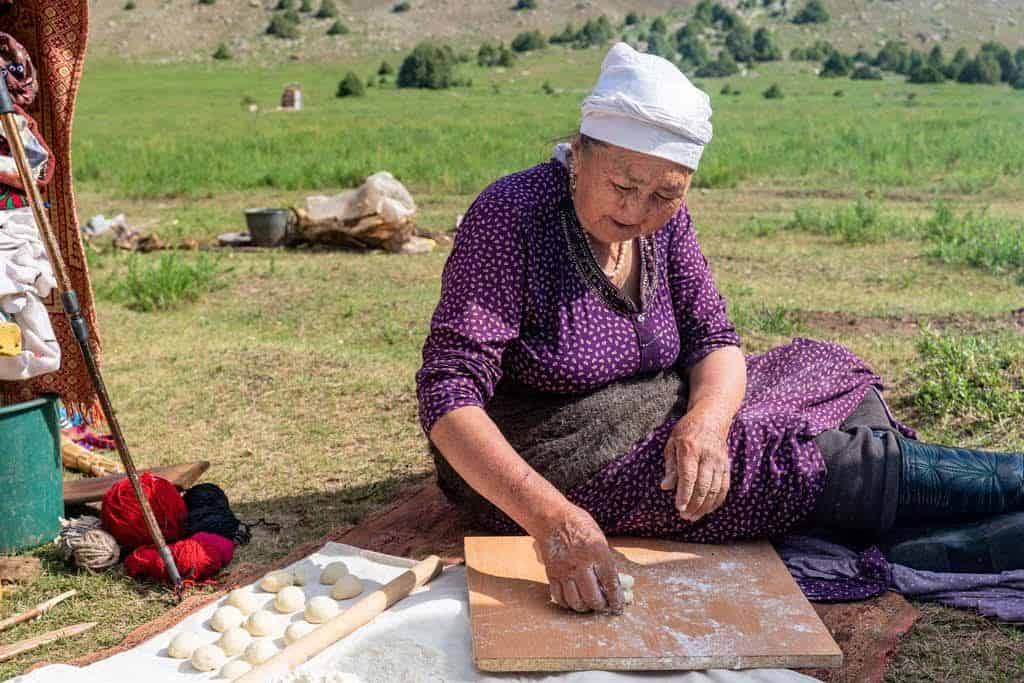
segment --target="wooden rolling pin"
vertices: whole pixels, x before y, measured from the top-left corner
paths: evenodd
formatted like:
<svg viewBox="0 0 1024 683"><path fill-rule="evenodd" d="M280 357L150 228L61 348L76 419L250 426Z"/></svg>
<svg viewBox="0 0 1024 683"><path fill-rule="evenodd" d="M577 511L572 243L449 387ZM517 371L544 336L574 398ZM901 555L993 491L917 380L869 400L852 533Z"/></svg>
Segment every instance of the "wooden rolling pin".
<svg viewBox="0 0 1024 683"><path fill-rule="evenodd" d="M440 557L431 555L382 587L358 601L342 613L321 625L313 631L285 648L281 652L236 680L235 683L261 683L269 678L289 673L325 649L369 622L387 609L439 575L443 568Z"/></svg>

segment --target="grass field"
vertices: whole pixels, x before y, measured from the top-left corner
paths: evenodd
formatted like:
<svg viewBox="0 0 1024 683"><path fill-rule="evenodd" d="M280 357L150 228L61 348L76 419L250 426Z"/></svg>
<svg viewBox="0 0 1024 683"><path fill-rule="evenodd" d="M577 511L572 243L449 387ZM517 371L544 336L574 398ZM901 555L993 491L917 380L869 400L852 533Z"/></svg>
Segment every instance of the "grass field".
<svg viewBox="0 0 1024 683"><path fill-rule="evenodd" d="M1024 353L1020 246L1024 238L1024 94L1004 87L832 81L805 74L807 66L786 63L764 69L757 77L728 79L741 95L718 96L723 80L704 81L713 98L716 139L706 153L690 201L704 247L750 353L760 352L802 334L846 343L885 378L895 410L926 437L1001 448L1024 446ZM446 253L443 248L422 258L340 252L217 253L201 269L213 276L196 301L158 312L134 311L122 290L126 277L142 278L162 257L91 254L109 387L140 465L154 465L203 458L213 462L208 478L225 487L241 518L276 521L285 532L259 527L254 542L239 552L241 561L268 561L385 501L398 484L430 473L431 466L418 428L413 380ZM337 191L382 168L397 174L420 202L424 227L448 231L479 189L495 178L546 159L552 139L573 132L580 98L592 84L601 53L547 50L504 72L465 68L474 86L437 93L375 87L361 100L336 100L332 92L349 65L287 65L271 71L236 65L190 66L89 65L79 102L74 157L81 216L120 211L172 240L188 235L209 242L219 232L238 229L245 206L299 204L306 193ZM87 618L102 622L92 633L1 664L0 677L15 675L37 661L66 659L116 642L167 607L160 594L114 574L96 577L69 573L45 547L45 578L4 595L0 618L72 586L83 592L70 605L4 634L4 643ZM924 605L924 617L905 639L890 674L892 680L1009 681L1024 679L1023 632L957 611ZM296 114L271 113L283 83L300 80L307 110ZM954 228L973 210L975 233L929 228L939 200L954 212ZM766 101L759 93L777 81L787 97ZM245 112L243 97L254 98L263 112ZM356 66L366 76L375 71L378 59ZM980 234L991 247L973 249ZM547 80L558 94L542 93Z"/></svg>

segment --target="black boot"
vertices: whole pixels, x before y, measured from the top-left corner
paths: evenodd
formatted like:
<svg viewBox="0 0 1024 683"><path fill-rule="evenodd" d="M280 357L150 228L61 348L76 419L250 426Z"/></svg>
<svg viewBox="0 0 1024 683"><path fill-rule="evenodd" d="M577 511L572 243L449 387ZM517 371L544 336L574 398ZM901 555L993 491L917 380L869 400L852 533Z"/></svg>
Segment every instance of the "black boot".
<svg viewBox="0 0 1024 683"><path fill-rule="evenodd" d="M1024 454L981 451L928 444L897 436L902 461L895 526L908 526L936 521L967 521L1006 512L1024 510Z"/></svg>
<svg viewBox="0 0 1024 683"><path fill-rule="evenodd" d="M888 561L917 569L940 572L996 573L1004 571L1024 569L1024 511L996 516L982 521L944 526L893 529L880 539L879 544Z"/></svg>

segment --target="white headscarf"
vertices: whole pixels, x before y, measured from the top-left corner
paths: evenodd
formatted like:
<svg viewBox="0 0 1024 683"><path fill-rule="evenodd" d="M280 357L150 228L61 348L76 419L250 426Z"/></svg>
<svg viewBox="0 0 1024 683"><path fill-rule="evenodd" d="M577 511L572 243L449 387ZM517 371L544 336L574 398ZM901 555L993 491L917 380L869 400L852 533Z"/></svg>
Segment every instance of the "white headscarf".
<svg viewBox="0 0 1024 683"><path fill-rule="evenodd" d="M599 78L591 93L583 102L580 132L584 135L635 151L671 160L696 171L704 147L712 138L710 97L696 87L670 62L658 56L640 53L621 41L611 48L603 61Z"/></svg>

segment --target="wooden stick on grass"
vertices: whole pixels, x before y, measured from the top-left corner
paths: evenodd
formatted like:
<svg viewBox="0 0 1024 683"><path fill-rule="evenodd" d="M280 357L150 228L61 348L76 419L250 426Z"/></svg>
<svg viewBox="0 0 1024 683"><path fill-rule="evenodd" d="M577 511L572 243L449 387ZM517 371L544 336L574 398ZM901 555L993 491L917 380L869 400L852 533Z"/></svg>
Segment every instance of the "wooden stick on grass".
<svg viewBox="0 0 1024 683"><path fill-rule="evenodd" d="M86 631L96 626L98 622L86 622L55 630L41 635L26 639L4 647L0 647L0 663L41 646L60 639L77 635Z"/></svg>
<svg viewBox="0 0 1024 683"><path fill-rule="evenodd" d="M42 615L61 602L77 594L77 590L70 590L55 597L43 602L28 610L0 621L0 631L4 630L20 623L34 619Z"/></svg>

